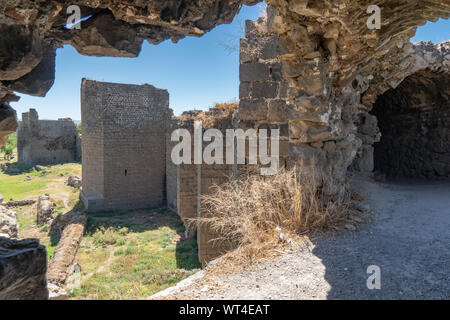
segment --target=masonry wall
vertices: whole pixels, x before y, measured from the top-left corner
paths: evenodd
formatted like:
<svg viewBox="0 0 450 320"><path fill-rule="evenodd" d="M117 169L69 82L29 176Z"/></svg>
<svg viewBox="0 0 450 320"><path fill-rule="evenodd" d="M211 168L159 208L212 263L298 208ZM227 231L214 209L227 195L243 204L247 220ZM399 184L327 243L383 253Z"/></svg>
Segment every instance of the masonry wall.
<svg viewBox="0 0 450 320"><path fill-rule="evenodd" d="M171 159L171 152L176 143L171 141L171 135L173 131L177 129L177 123L176 119L168 119L167 125L166 140L166 195L167 207L171 209L177 213L178 206L177 208L178 188L178 166L173 163Z"/></svg>
<svg viewBox="0 0 450 320"><path fill-rule="evenodd" d="M79 146L80 138L76 127L73 121L69 119L51 120L39 120L38 114L35 109L30 109L30 111L22 114L22 118L18 130L18 162L25 165L48 164L56 164L80 161L81 156Z"/></svg>
<svg viewBox="0 0 450 320"><path fill-rule="evenodd" d="M288 164L289 154L289 136L287 94L288 90L288 86L282 77L281 63L278 57L281 53L278 35L270 33L267 29L266 21L260 18L256 21L247 20L245 27L245 37L240 40L240 79L239 96L240 100L239 107L239 128L245 129L269 129L279 129L280 135L279 149L280 155L280 166L284 166Z"/></svg>
<svg viewBox="0 0 450 320"><path fill-rule="evenodd" d="M229 180L235 169L235 165L219 164L215 164L209 165L204 163L198 164L193 164L194 146L194 118L170 122L173 126L170 131L174 130L178 128L188 130L191 134L191 164L183 164L177 165L169 164L171 151L172 147L179 142L172 142L168 139L167 162L166 170L167 188L167 203L170 208L176 208L177 213L185 223L187 235L191 237L196 235L198 244L198 255L200 262L204 265L227 251L231 248L231 244L226 241L213 241L220 236L211 231L207 226L195 224L192 219L203 216L208 213L202 211L201 201L202 196L212 192L211 186L215 185L219 185ZM220 119L213 114L218 110L211 109L208 113L197 112L209 116L209 120L214 119L213 123L208 123L208 121L203 121L203 129L215 128L220 130L223 134L224 140L224 164L226 155L225 132L226 129L233 129L235 124L233 123L232 112L227 114L224 118ZM209 143L204 142L203 148ZM172 203L176 199L176 204Z"/></svg>
<svg viewBox="0 0 450 320"><path fill-rule="evenodd" d="M82 198L88 210L127 210L141 208L162 207L165 203L166 141L166 130L169 107L169 97L168 92L149 85L129 85L97 82L84 79L81 87L82 107L83 139L83 153L91 156L83 156L83 183Z"/></svg>

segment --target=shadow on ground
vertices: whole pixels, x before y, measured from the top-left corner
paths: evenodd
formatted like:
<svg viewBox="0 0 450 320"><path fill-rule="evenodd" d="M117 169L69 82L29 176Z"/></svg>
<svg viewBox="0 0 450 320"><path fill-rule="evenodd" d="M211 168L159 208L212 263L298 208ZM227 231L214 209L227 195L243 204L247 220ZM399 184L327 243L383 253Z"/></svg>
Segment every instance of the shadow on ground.
<svg viewBox="0 0 450 320"><path fill-rule="evenodd" d="M342 234L336 237L314 241L313 255L317 256L325 267L325 279L331 287L327 295L327 299L450 299L450 181L433 182L409 181L392 181L384 184L369 183L364 185L364 193L374 212L373 223L362 226L358 232ZM367 268L372 265L378 266L381 271L381 289L368 290L367 281L372 272L368 273Z"/></svg>

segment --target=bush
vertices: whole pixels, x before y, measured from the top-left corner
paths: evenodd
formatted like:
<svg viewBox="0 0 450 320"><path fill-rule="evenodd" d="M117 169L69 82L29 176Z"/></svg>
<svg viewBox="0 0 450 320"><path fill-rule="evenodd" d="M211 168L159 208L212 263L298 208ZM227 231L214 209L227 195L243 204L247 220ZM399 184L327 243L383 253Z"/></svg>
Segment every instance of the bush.
<svg viewBox="0 0 450 320"><path fill-rule="evenodd" d="M255 259L269 255L272 249L288 239L297 239L300 235L317 231L323 231L344 220L347 215L347 197L326 202L316 181L314 172L297 168L289 170L282 169L274 176L264 176L257 174L244 174L236 180L232 180L219 186L214 186L209 195L202 196L201 206L202 217L190 221L190 223L199 223L205 226L218 235L215 241L230 241L237 250L228 254L246 262L251 262Z"/></svg>
<svg viewBox="0 0 450 320"><path fill-rule="evenodd" d="M128 229L126 228L116 229L112 227L106 228L104 227L100 227L92 236L94 245L98 246L113 245L122 245L125 243L124 236L128 233Z"/></svg>

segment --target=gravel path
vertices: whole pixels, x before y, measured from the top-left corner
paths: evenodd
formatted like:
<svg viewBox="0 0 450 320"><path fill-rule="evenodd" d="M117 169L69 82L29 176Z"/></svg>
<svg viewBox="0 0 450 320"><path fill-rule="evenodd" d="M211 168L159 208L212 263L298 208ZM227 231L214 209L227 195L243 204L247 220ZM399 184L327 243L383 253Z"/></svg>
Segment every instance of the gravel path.
<svg viewBox="0 0 450 320"><path fill-rule="evenodd" d="M224 289L211 289L207 286L202 288L194 286L184 290L184 294L189 292L189 297L200 299L450 299L450 182L419 182L375 183L358 180L354 182L360 193L364 194L373 212L373 222L360 226L356 232L346 232L332 238L313 239L309 247L297 252L286 254L270 262L255 265L252 270L219 278L213 287L220 286ZM378 265L381 271L381 289L368 290L366 283L369 275L366 268L371 265Z"/></svg>

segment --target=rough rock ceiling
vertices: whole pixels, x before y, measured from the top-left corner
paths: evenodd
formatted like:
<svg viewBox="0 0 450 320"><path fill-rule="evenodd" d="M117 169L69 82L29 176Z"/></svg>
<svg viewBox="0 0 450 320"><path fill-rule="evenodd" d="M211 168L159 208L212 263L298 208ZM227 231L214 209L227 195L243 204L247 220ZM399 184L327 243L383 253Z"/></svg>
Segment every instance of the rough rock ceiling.
<svg viewBox="0 0 450 320"><path fill-rule="evenodd" d="M310 66L319 66L321 79L313 77L314 81L326 83L324 77L331 81L333 86L342 88L355 79L359 72L368 73L375 77L374 72L381 71L379 64L397 54L415 33L414 28L424 24L428 21L436 21L440 18L448 18L450 14L450 1L445 0L295 0L265 0L269 4L268 17L269 27L281 36L286 53L280 58L285 62L286 75L291 78L298 76L307 77L315 73ZM381 29L369 29L366 25L371 14L367 13L367 8L371 5L378 5L381 10ZM378 76L388 75L393 69L405 67L394 65L391 71L388 65ZM318 93L323 89L318 86L313 87Z"/></svg>
<svg viewBox="0 0 450 320"><path fill-rule="evenodd" d="M150 0L76 0L67 1L58 0L1 0L0 5L0 146L4 143L6 135L16 130L17 126L15 111L7 103L19 99L14 92L43 97L53 85L55 74L55 50L65 44L72 44L80 54L99 56L136 57L139 53L144 39L155 45L169 38L175 42L186 36L201 36L219 24L230 23L239 11L243 4L254 5L260 0L168 0L164 1ZM78 5L81 10L81 17L89 19L83 21L81 30L65 28L72 13L66 13L70 5Z"/></svg>
<svg viewBox="0 0 450 320"><path fill-rule="evenodd" d="M157 1L131 0L74 0L70 1L52 0L3 0L0 5L0 102L17 100L12 91L43 97L53 84L55 49L65 44L72 44L82 55L135 57L139 54L143 40L156 44L168 39L176 41L186 36L201 36L219 24L230 23L243 4L254 4L258 2L254 0L203 0L191 1L179 0ZM65 27L71 15L66 12L70 5L78 5L81 10L81 17L91 17L82 23L82 28L69 30Z"/></svg>
<svg viewBox="0 0 450 320"><path fill-rule="evenodd" d="M7 103L18 99L14 92L38 96L44 96L54 83L55 50L65 44L71 44L82 54L88 55L133 57L138 55L144 40L157 44L166 39L177 41L186 36L200 36L219 24L231 22L243 4L255 4L260 0L169 0L165 1L147 0L74 0L70 1L54 0L2 0L0 6L0 117L3 132L15 130L8 120L9 127L5 128L5 115L10 116L11 110ZM441 0L267 0L269 21L271 29L280 34L286 52L281 58L284 63L284 74L292 83L294 99L305 93L309 96L322 96L328 99L334 88L342 88L356 79L363 84L370 78L384 90L373 89L374 93L366 98L368 104L372 103L379 91L385 91L386 82L399 77L391 76L403 68L409 68L406 64L398 66L393 59L414 33L413 28L426 22L450 15L450 2ZM69 30L65 27L68 18L67 9L71 5L79 5L83 17L91 17L82 24L82 30ZM382 30L369 30L366 25L368 15L365 9L373 3L382 7ZM387 66L383 61L391 61Z"/></svg>

